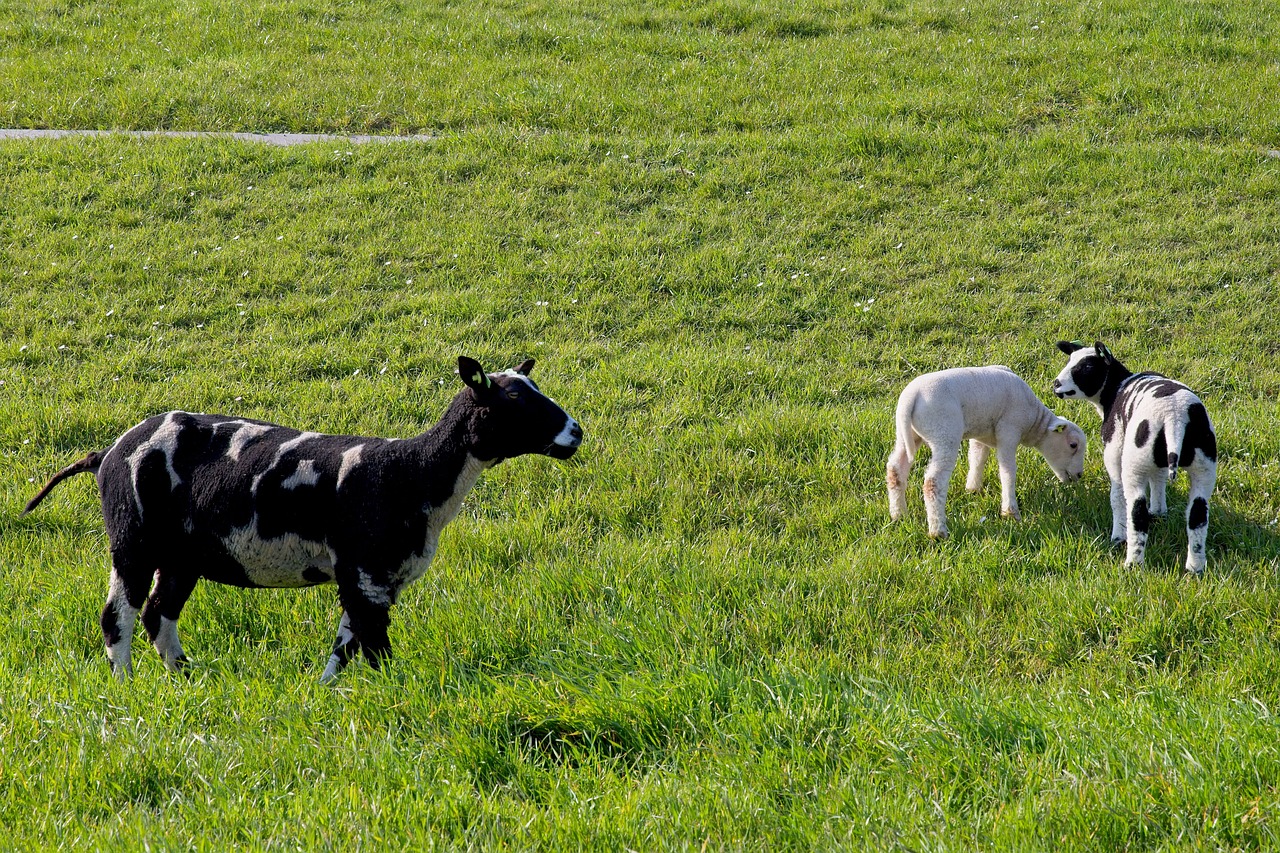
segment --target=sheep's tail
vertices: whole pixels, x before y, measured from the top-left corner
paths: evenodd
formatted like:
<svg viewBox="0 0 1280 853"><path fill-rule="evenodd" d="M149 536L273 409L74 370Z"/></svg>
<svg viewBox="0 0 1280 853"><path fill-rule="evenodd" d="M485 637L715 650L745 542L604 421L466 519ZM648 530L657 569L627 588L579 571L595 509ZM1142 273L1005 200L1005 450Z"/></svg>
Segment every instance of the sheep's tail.
<svg viewBox="0 0 1280 853"><path fill-rule="evenodd" d="M1164 429L1167 447L1168 481L1173 482L1177 476L1179 461L1179 452L1182 447L1188 422L1187 417L1182 412L1171 421L1166 423Z"/></svg>
<svg viewBox="0 0 1280 853"><path fill-rule="evenodd" d="M913 395L909 401L900 399L895 411L895 424L896 428L895 445L893 452L893 459L904 457L906 462L911 462L914 458L912 437L913 431L912 422L913 412L919 395Z"/></svg>
<svg viewBox="0 0 1280 853"><path fill-rule="evenodd" d="M102 459L105 454L95 451L66 467L54 475L50 480L26 505L22 515L26 515L33 511L58 484L65 479L82 473L97 472L101 464Z"/></svg>

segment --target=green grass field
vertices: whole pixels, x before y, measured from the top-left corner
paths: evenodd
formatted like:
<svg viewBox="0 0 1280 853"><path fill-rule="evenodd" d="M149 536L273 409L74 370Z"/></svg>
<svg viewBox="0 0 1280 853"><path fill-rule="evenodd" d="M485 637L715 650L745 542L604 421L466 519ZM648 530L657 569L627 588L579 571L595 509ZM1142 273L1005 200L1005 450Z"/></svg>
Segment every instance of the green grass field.
<svg viewBox="0 0 1280 853"><path fill-rule="evenodd" d="M1267 2L1018 2L502 3L191 0L18 0L0 6L0 126L433 134L429 143L278 148L226 141L95 139L0 141L0 820L13 849L888 849L927 850L1270 849L1280 844L1280 315L1280 97L1280 13ZM247 591L202 584L183 613L192 678L171 677L138 633L132 681L111 679L98 626L110 560L93 482L75 478L26 519L19 510L51 473L151 414L173 408L246 415L321 431L409 436L432 424L456 390L459 353L499 370L534 356L538 383L584 424L588 440L571 462L518 458L488 473L444 537L434 566L393 611L391 668L349 667L333 690L317 685L338 621L335 590ZM975 497L953 488L949 542L928 541L916 469L907 521L889 525L883 479L897 391L923 371L984 362L1009 364L1092 440L1084 480L1064 488L1033 451L1020 455L1021 523L1000 521L996 477ZM1094 409L1050 395L1059 338L1103 339L1131 368L1165 371L1201 392L1222 447L1204 579L1183 578L1185 479L1171 493L1171 517L1154 527L1145 568L1127 571L1108 544L1109 507Z"/></svg>

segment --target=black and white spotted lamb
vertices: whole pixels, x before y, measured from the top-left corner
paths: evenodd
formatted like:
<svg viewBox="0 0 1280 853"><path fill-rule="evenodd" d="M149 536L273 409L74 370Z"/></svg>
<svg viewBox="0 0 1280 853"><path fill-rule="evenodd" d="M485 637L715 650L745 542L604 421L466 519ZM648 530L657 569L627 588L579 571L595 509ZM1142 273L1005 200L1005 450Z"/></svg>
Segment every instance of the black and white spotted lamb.
<svg viewBox="0 0 1280 853"><path fill-rule="evenodd" d="M181 609L200 578L240 587L300 587L336 582L343 610L336 641L321 681L331 681L359 649L375 668L391 654L388 633L390 607L407 585L423 575L433 559L441 530L454 516L483 471L507 458L533 453L566 460L576 452L584 435L579 425L529 379L532 359L506 372L489 374L472 358L457 359L463 387L436 426L416 438L402 440L319 434L247 419L175 411L149 418L123 434L105 451L92 453L56 474L25 508L30 513L60 481L80 473L96 472L112 560L109 592L100 622L113 671L122 678L131 671L131 642L137 615L168 668L178 671L187 662L176 629Z"/></svg>
<svg viewBox="0 0 1280 853"><path fill-rule="evenodd" d="M1110 496L1113 518L1111 538L1115 545L1127 543L1126 565L1139 565L1143 562L1151 518L1167 513L1165 486L1175 478L1179 468L1188 469L1189 489L1186 521L1188 540L1186 570L1199 576L1205 569L1208 520L1208 501L1216 482L1217 443L1204 403L1187 386L1154 372L1131 373L1100 341L1090 348L1074 342L1059 341L1057 347L1070 358L1052 386L1057 397L1080 397L1094 404L1103 418L1102 431L1104 462L1111 483Z"/></svg>

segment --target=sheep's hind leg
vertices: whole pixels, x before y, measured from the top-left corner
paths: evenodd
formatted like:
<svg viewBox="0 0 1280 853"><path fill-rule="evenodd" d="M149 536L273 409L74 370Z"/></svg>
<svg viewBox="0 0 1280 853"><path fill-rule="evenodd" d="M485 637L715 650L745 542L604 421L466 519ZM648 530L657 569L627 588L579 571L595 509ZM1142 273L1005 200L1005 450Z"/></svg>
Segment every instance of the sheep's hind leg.
<svg viewBox="0 0 1280 853"><path fill-rule="evenodd" d="M891 520L897 521L906 512L906 494L908 482L916 451L919 445L918 436L912 435L905 437L900 437L889 457L886 467L886 478Z"/></svg>
<svg viewBox="0 0 1280 853"><path fill-rule="evenodd" d="M150 639L168 669L172 671L181 671L188 663L178 635L177 622L182 609L195 587L198 578L194 573L174 571L162 568L156 574L155 586L141 613L141 619Z"/></svg>
<svg viewBox="0 0 1280 853"><path fill-rule="evenodd" d="M113 673L122 680L132 673L131 652L133 634L138 613L146 598L152 573L139 567L139 562L117 551L113 555L113 564L106 603L102 612L100 622L107 653Z"/></svg>
<svg viewBox="0 0 1280 853"><path fill-rule="evenodd" d="M1196 464L1190 469L1187 516L1186 520L1187 526L1188 549L1185 567L1186 571L1197 576L1203 574L1207 563L1206 552L1209 515L1209 499L1216 483L1216 466L1205 464Z"/></svg>
<svg viewBox="0 0 1280 853"><path fill-rule="evenodd" d="M923 492L928 520L929 536L936 539L945 539L949 534L946 519L945 508L950 479L959 456L959 441L930 443L932 453L925 473Z"/></svg>

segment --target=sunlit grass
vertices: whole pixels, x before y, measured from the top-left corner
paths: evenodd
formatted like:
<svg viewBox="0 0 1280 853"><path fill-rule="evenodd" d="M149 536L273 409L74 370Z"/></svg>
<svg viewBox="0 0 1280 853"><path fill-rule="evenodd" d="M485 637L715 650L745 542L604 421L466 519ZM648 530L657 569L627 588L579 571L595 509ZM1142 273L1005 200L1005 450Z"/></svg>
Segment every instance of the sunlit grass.
<svg viewBox="0 0 1280 853"><path fill-rule="evenodd" d="M253 848L492 846L560 848L1264 848L1276 844L1280 471L1274 317L1280 174L1271 83L1275 14L1263 5L970 6L965 13L924 3L595 7L362 3L176 4L29 3L0 10L4 123L23 126L439 132L432 143L278 149L232 142L106 139L0 143L0 753L0 818L15 846ZM339 618L333 589L250 592L203 584L182 616L193 677L174 680L138 636L135 679L111 681L97 625L109 560L93 482L75 478L26 519L17 512L49 475L148 415L174 407L245 415L321 431L406 436L434 422L456 390L459 353L499 369L534 356L539 384L585 425L587 444L574 460L513 459L487 474L392 618L396 662L383 674L353 665L332 690L316 684ZM1021 524L998 521L999 489L951 495L951 541L928 542L916 472L906 520L890 526L882 477L897 392L919 371L984 362L1008 364L1092 439L1083 481L1063 488L1034 453L1020 465ZM1167 371L1202 393L1223 447L1203 581L1182 578L1184 492L1175 486L1142 571L1126 571L1108 545L1109 511L1093 410L1049 395L1062 338L1102 338L1131 368Z"/></svg>

